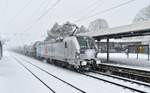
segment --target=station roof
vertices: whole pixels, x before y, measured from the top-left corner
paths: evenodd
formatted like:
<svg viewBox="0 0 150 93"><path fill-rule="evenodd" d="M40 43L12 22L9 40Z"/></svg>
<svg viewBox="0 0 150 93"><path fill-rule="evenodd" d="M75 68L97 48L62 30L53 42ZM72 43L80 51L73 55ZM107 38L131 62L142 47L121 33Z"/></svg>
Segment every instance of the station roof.
<svg viewBox="0 0 150 93"><path fill-rule="evenodd" d="M136 43L141 42L146 42L146 40L144 39L134 39L130 38L132 39L110 39L109 42L120 43L132 43L130 42L135 43L138 42ZM107 40L103 39L105 40L101 40L100 42L107 42ZM147 42L148 42L148 41L147 40Z"/></svg>
<svg viewBox="0 0 150 93"><path fill-rule="evenodd" d="M126 37L141 36L150 35L150 21L145 21L147 22L144 22L133 24L123 26L111 28L103 29L100 31L93 31L79 34L81 35L85 35L90 36L96 39L100 39L113 38L121 38Z"/></svg>

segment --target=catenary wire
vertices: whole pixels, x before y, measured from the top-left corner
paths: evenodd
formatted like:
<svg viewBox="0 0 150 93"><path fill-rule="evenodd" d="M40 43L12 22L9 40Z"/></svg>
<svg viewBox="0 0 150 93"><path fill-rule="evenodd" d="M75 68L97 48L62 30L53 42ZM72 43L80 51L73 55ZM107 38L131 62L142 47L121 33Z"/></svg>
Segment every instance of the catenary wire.
<svg viewBox="0 0 150 93"><path fill-rule="evenodd" d="M78 22L83 21L90 18L100 14L102 14L110 11L123 6L133 2L137 0L129 0L129 1L122 3L107 9L102 11L100 11L92 15L78 19L73 22Z"/></svg>
<svg viewBox="0 0 150 93"><path fill-rule="evenodd" d="M39 16L37 20L35 20L33 24L32 24L26 29L23 31L28 31L29 30L36 24L48 13L49 13L49 11L56 7L59 3L61 0L57 0L51 7L46 10L43 14Z"/></svg>
<svg viewBox="0 0 150 93"><path fill-rule="evenodd" d="M9 24L13 22L25 9L31 4L33 0L29 0L23 7L24 8L19 9L21 10L15 14L8 22Z"/></svg>

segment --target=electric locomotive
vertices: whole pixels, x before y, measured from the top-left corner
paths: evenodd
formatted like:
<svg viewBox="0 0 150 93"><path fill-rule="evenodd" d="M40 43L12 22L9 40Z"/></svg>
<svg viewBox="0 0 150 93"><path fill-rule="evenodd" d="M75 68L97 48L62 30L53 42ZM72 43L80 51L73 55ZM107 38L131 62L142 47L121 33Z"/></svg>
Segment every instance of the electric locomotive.
<svg viewBox="0 0 150 93"><path fill-rule="evenodd" d="M46 42L41 43L36 46L36 57L40 58L44 58L45 59L49 62L51 62L55 64L57 64L70 68L81 69L85 70L89 70L92 67L96 67L99 63L100 65L100 61L97 57L97 54L98 50L96 46L95 42L91 37L85 36L79 36L73 35L75 36L71 36L67 37L60 41L50 42L46 43Z"/></svg>

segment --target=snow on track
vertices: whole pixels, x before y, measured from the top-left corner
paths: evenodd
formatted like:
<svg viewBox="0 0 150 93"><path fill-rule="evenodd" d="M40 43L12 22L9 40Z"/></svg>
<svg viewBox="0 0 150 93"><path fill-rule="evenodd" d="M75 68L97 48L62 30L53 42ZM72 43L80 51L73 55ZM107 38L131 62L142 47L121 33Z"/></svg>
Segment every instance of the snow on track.
<svg viewBox="0 0 150 93"><path fill-rule="evenodd" d="M103 79L108 81L112 81L117 84L118 84L129 87L130 88L134 88L132 89L143 91L148 93L149 91L150 93L150 87L145 86L134 83L131 81L132 82L122 80L120 79L115 78L106 76L99 74L91 72L90 72L86 74ZM149 84L149 86L150 86L150 85Z"/></svg>
<svg viewBox="0 0 150 93"><path fill-rule="evenodd" d="M65 83L57 79L41 70L34 66L28 63L24 60L23 59L19 59L21 63L22 63L29 69L31 69L29 70L33 72L31 73L33 73L44 82L45 82L45 84L51 88L52 88L52 90L56 93L67 93L65 92L70 93L84 93L80 91L79 91L76 89L70 86L69 86Z"/></svg>
<svg viewBox="0 0 150 93"><path fill-rule="evenodd" d="M8 52L4 52L4 56L3 57L1 61L0 59L0 93L53 93L48 89L40 82L33 76L24 68L19 64L10 56Z"/></svg>
<svg viewBox="0 0 150 93"><path fill-rule="evenodd" d="M133 93L133 91L119 87L115 85L108 83L98 80L88 77L72 71L61 68L53 65L42 62L28 57L14 53L11 54L17 57L25 58L25 59L42 68L56 76L74 85L88 93L110 93L111 90L111 93Z"/></svg>

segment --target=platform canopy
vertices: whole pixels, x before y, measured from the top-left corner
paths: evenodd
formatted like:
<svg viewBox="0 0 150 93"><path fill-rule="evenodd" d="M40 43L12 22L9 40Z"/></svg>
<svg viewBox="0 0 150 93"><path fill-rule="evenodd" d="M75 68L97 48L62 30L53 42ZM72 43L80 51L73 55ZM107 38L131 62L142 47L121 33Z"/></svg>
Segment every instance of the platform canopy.
<svg viewBox="0 0 150 93"><path fill-rule="evenodd" d="M78 34L81 35L85 35L90 36L98 40L101 39L103 39L110 38L108 39L113 38L121 38L126 37L141 36L150 35L150 21L146 21L146 22L137 23L123 26L111 28L103 29L100 31L94 31Z"/></svg>

